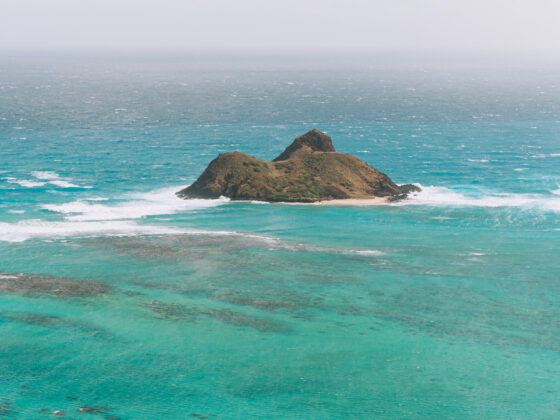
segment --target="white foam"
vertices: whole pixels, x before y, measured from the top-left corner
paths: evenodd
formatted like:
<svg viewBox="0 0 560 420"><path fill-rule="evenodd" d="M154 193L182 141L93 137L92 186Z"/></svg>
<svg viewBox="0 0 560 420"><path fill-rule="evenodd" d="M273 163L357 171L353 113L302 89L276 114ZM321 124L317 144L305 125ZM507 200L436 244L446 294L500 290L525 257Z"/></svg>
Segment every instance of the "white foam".
<svg viewBox="0 0 560 420"><path fill-rule="evenodd" d="M57 173L50 171L34 171L31 173L35 178L46 181L50 184L62 188L88 188L86 189L93 188L90 186L82 186L74 184L66 180L62 179ZM41 185L45 185L44 181Z"/></svg>
<svg viewBox="0 0 560 420"><path fill-rule="evenodd" d="M560 153L552 153L548 154L538 153L540 154L536 154L529 156L532 158L539 158L556 157L560 157Z"/></svg>
<svg viewBox="0 0 560 420"><path fill-rule="evenodd" d="M489 160L485 159L466 159L470 162L476 162L485 163L489 162Z"/></svg>
<svg viewBox="0 0 560 420"><path fill-rule="evenodd" d="M474 196L466 195L456 190L443 187L431 186L424 186L417 184L422 190L418 192L410 194L408 199L389 204L395 206L416 205L437 206L478 207L484 207L495 208L499 207L536 208L546 211L560 212L560 197L538 194L498 193Z"/></svg>
<svg viewBox="0 0 560 420"><path fill-rule="evenodd" d="M56 179L43 181L25 180L19 180L12 177L5 178L8 183L17 184L23 187L28 188L32 188L44 186L48 184L57 186L61 188L86 188L88 189L93 187L89 186L83 186L77 185L61 179Z"/></svg>
<svg viewBox="0 0 560 420"><path fill-rule="evenodd" d="M15 178L9 177L10 178L6 178L8 183L17 184L23 187L28 188L32 188L36 187L43 186L47 183L43 182L39 182L30 180L19 180Z"/></svg>
<svg viewBox="0 0 560 420"><path fill-rule="evenodd" d="M14 223L0 223L0 241L18 242L33 238L61 238L72 236L125 235L158 234L182 234L186 233L197 234L229 235L236 233L224 231L213 232L209 231L188 231L171 227L138 224L134 219L155 215L163 215L212 207L227 203L229 199L204 200L200 199L186 200L178 198L174 193L181 188L176 187L140 194L129 195L117 204L101 204L106 198L101 197L75 201L63 204L53 204L40 206L43 208L64 215L64 221L44 221L36 219L24 220ZM37 175L46 178L53 178L57 174L51 173L41 173Z"/></svg>
<svg viewBox="0 0 560 420"><path fill-rule="evenodd" d="M58 174L54 172L50 171L34 171L31 173L35 178L45 180L55 180L60 178Z"/></svg>
<svg viewBox="0 0 560 420"><path fill-rule="evenodd" d="M70 237L79 237L83 238L105 236L170 235L184 235L228 237L241 237L249 240L257 246L273 251L304 252L317 252L366 256L384 256L384 252L377 250L362 250L331 248L299 243L288 243L276 238L263 235L222 230L218 231L176 228L160 225L141 225L132 220L90 221L66 221L54 222L37 219L30 219L14 223L0 223L0 241L13 242L21 242L31 239L41 239L48 241Z"/></svg>
<svg viewBox="0 0 560 420"><path fill-rule="evenodd" d="M387 255L383 252L378 250L349 250L345 253L351 254L367 256L380 256Z"/></svg>
<svg viewBox="0 0 560 420"><path fill-rule="evenodd" d="M109 198L103 197L92 197L84 199L87 201L105 201L109 200Z"/></svg>
<svg viewBox="0 0 560 420"><path fill-rule="evenodd" d="M280 250L292 252L311 252L330 253L348 255L371 256L383 256L387 254L382 251L369 249L363 250L345 249L330 247L326 247L301 243L287 243L275 238L266 236L249 234L242 234L234 232L229 232L229 234L237 235L241 235L244 237L258 240L264 242L267 246L269 250Z"/></svg>
<svg viewBox="0 0 560 420"><path fill-rule="evenodd" d="M80 200L62 204L51 204L43 205L42 208L47 210L65 215L65 219L71 221L92 221L137 219L149 216L164 215L213 207L227 203L230 200L226 198L214 199L189 199L185 200L177 197L175 193L181 188L173 187L142 194L138 194L130 195L127 200L114 205L95 203L88 202L91 200Z"/></svg>
<svg viewBox="0 0 560 420"><path fill-rule="evenodd" d="M34 238L63 238L73 236L87 237L92 236L106 235L113 236L127 236L145 234L170 234L185 233L182 230L163 226L143 226L130 221L90 222L49 222L36 219L30 219L14 223L0 223L0 241L15 242L20 242Z"/></svg>
<svg viewBox="0 0 560 420"><path fill-rule="evenodd" d="M50 184L55 185L62 188L93 188L90 186L81 186L62 180L53 180L49 182Z"/></svg>

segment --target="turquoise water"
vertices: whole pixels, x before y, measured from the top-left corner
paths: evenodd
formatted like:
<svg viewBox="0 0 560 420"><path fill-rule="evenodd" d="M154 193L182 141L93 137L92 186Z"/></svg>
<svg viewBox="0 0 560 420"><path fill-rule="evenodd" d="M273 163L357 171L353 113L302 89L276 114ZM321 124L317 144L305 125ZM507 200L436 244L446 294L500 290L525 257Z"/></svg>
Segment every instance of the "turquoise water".
<svg viewBox="0 0 560 420"><path fill-rule="evenodd" d="M49 418L55 410L63 410L68 418L290 418L313 419L342 418L557 418L560 414L560 266L560 90L556 72L489 69L413 69L372 66L330 69L254 61L167 59L37 58L3 57L0 78L0 418ZM376 207L317 206L178 199L172 194L193 181L217 153L237 150L267 159L275 157L298 135L314 127L329 133L338 151L352 153L391 176L397 183L420 183L424 191L406 202Z"/></svg>

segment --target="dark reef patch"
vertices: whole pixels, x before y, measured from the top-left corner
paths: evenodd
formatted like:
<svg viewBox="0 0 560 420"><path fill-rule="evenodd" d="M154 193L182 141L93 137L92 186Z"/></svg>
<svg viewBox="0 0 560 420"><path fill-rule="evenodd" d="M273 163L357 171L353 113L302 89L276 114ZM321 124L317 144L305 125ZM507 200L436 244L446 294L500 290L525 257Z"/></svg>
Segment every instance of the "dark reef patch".
<svg viewBox="0 0 560 420"><path fill-rule="evenodd" d="M255 316L239 312L224 308L219 308L201 309L176 303L170 303L154 300L140 305L151 310L154 318L169 321L195 322L202 317L209 317L226 324L241 327L254 329L261 332L288 332L290 329L286 326L276 321Z"/></svg>
<svg viewBox="0 0 560 420"><path fill-rule="evenodd" d="M175 321L188 321L192 322L195 321L201 312L191 307L189 307L176 303L166 303L161 301L153 300L153 301L142 303L141 306L150 309L153 313L156 319Z"/></svg>
<svg viewBox="0 0 560 420"><path fill-rule="evenodd" d="M22 313L0 313L0 317L13 321L33 325L37 325L51 327L57 327L63 325L66 321L61 317L37 313L26 312Z"/></svg>
<svg viewBox="0 0 560 420"><path fill-rule="evenodd" d="M144 259L172 259L181 258L190 254L189 249L176 246L168 241L166 236L155 236L151 237L143 236L113 237L89 238L81 241L82 244L101 249L110 251L118 255L138 257Z"/></svg>
<svg viewBox="0 0 560 420"><path fill-rule="evenodd" d="M130 297L134 297L145 296L145 294L141 292L132 290L123 290L122 293L126 296Z"/></svg>
<svg viewBox="0 0 560 420"><path fill-rule="evenodd" d="M9 400L2 398L0 398L0 419L17 418L17 413L14 406L13 405Z"/></svg>
<svg viewBox="0 0 560 420"><path fill-rule="evenodd" d="M209 296L209 298L218 301L226 302L234 305L243 306L249 306L255 308L272 312L280 310L285 310L291 312L299 309L319 306L322 298L305 299L293 293L288 296L284 294L280 293L273 294L269 293L260 293L244 294L237 292L230 292L225 294L217 292Z"/></svg>
<svg viewBox="0 0 560 420"><path fill-rule="evenodd" d="M223 309L212 309L205 312L204 313L217 320L230 325L241 327L251 328L261 332L277 332L285 333L289 331L289 328L282 324L273 320L265 319L227 309Z"/></svg>
<svg viewBox="0 0 560 420"><path fill-rule="evenodd" d="M126 237L116 237L94 238L82 240L82 244L100 249L107 250L119 255L147 259L175 260L204 258L208 258L226 252L265 248L269 249L281 249L280 241L262 236L214 232L203 232L201 233L189 233L178 235L169 235Z"/></svg>
<svg viewBox="0 0 560 420"><path fill-rule="evenodd" d="M103 338L104 339L115 340L115 336L102 328L90 322L65 318L36 312L16 312L2 311L0 314L0 319L10 320L9 321L38 326L53 329L68 329L79 333L89 337Z"/></svg>
<svg viewBox="0 0 560 420"><path fill-rule="evenodd" d="M27 296L46 294L62 298L67 297L91 297L101 295L108 294L112 291L112 287L105 283L100 282L69 278L37 274L17 273L10 273L0 272L0 293L21 293Z"/></svg>
<svg viewBox="0 0 560 420"><path fill-rule="evenodd" d="M77 411L81 413L98 414L104 414L108 412L110 408L106 407L86 406L81 406Z"/></svg>
<svg viewBox="0 0 560 420"><path fill-rule="evenodd" d="M219 300L237 305L246 306L250 306L258 308L272 311L281 308L292 308L301 306L300 303L290 299L284 300L272 300L264 298L253 298L245 297L234 295L228 295L217 298Z"/></svg>
<svg viewBox="0 0 560 420"><path fill-rule="evenodd" d="M181 284L160 284L156 278L153 283L145 281L141 282L137 281L133 283L136 287L137 286L148 289L161 290L172 292L187 296L196 296L207 297L211 295L211 290L209 286L205 288L201 286L193 286Z"/></svg>

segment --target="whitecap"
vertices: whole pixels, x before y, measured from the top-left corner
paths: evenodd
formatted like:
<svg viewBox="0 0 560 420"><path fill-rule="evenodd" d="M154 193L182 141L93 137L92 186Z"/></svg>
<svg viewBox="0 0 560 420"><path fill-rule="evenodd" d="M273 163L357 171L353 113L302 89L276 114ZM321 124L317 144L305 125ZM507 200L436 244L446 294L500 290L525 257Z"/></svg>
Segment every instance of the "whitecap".
<svg viewBox="0 0 560 420"><path fill-rule="evenodd" d="M128 196L129 199L113 205L87 202L90 200L79 200L62 204L47 204L40 206L44 209L64 215L66 220L74 221L124 220L129 219L137 219L149 216L163 215L208 208L218 206L229 202L228 198L210 199L181 199L174 194L182 188L172 187L141 194L133 194Z"/></svg>
<svg viewBox="0 0 560 420"><path fill-rule="evenodd" d="M81 186L62 180L53 180L48 183L62 188L93 188L90 186Z"/></svg>
<svg viewBox="0 0 560 420"><path fill-rule="evenodd" d="M227 235L234 234L230 232L192 231L164 226L141 225L132 220L154 215L162 215L207 208L227 203L229 199L223 198L212 200L195 199L189 200L182 200L174 194L181 188L173 187L141 194L130 194L116 204L105 204L106 197L98 197L61 204L43 204L41 208L64 215L64 221L45 221L37 219L24 220L14 223L0 223L0 240L11 242L18 242L33 238L63 238L69 236L128 235L157 234L182 234L186 233L197 234ZM53 173L39 174L44 177L54 177Z"/></svg>
<svg viewBox="0 0 560 420"><path fill-rule="evenodd" d="M35 178L45 180L53 180L58 179L60 178L58 174L54 172L50 171L34 171L31 173Z"/></svg>
<svg viewBox="0 0 560 420"><path fill-rule="evenodd" d="M106 197L91 197L84 200L89 201L107 201L110 199Z"/></svg>
<svg viewBox="0 0 560 420"><path fill-rule="evenodd" d="M126 236L144 234L172 234L183 233L183 230L162 226L143 226L130 221L90 222L52 222L35 219L31 219L13 223L0 223L0 241L13 242L22 242L29 239L36 238L62 238L74 236L78 236L83 237L105 235L114 236Z"/></svg>
<svg viewBox="0 0 560 420"><path fill-rule="evenodd" d="M535 208L546 211L560 212L560 198L541 194L501 193L485 194L481 193L475 196L463 194L459 190L435 186L424 186L416 184L423 190L410 194L408 199L389 204L395 206L420 205L431 206L483 207L496 208L500 207Z"/></svg>
<svg viewBox="0 0 560 420"><path fill-rule="evenodd" d="M6 178L8 183L17 184L23 187L27 188L31 188L43 186L47 183L43 182L39 182L30 180L19 180L15 178Z"/></svg>
<svg viewBox="0 0 560 420"><path fill-rule="evenodd" d="M349 250L345 253L351 254L367 256L382 256L386 255L383 251L375 250Z"/></svg>
<svg viewBox="0 0 560 420"><path fill-rule="evenodd" d="M47 182L52 185L62 188L84 188L89 189L94 187L88 186L82 186L74 184L68 181L61 178L56 172L50 171L33 171L31 174L36 178ZM42 185L46 184L44 181Z"/></svg>
<svg viewBox="0 0 560 420"><path fill-rule="evenodd" d="M104 236L117 236L122 237L144 235L180 235L230 237L238 237L248 240L248 246L256 246L272 251L303 252L314 252L364 256L365 257L376 257L386 255L382 251L370 249L360 250L326 247L309 244L285 242L277 238L264 235L222 230L217 231L194 229L184 229L161 225L141 225L132 220L86 221L46 221L38 219L29 219L13 223L0 223L0 241L11 242L21 242L31 239L41 239L48 241L55 239L61 240L70 237L86 238Z"/></svg>
<svg viewBox="0 0 560 420"><path fill-rule="evenodd" d="M554 153L546 154L540 153L538 154L530 155L531 158L541 159L549 157L560 157L560 153Z"/></svg>

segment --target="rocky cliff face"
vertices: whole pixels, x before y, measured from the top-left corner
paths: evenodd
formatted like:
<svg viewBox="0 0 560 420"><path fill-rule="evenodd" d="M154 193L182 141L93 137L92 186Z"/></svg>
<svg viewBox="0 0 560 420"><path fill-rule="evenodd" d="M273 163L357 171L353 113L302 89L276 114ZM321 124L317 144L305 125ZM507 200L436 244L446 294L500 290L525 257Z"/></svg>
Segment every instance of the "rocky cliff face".
<svg viewBox="0 0 560 420"><path fill-rule="evenodd" d="M177 193L181 198L217 198L224 196L234 200L254 200L274 202L311 202L338 199L363 199L379 197L386 197L391 200L398 200L406 197L408 193L420 190L415 185L398 186L384 174L352 155L335 152L331 138L318 130L312 130L296 139L285 151L272 161L266 161L238 152L224 153L213 160L199 178L193 184Z"/></svg>

